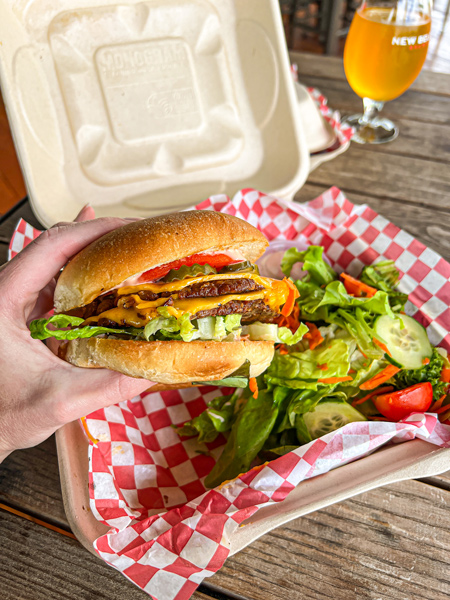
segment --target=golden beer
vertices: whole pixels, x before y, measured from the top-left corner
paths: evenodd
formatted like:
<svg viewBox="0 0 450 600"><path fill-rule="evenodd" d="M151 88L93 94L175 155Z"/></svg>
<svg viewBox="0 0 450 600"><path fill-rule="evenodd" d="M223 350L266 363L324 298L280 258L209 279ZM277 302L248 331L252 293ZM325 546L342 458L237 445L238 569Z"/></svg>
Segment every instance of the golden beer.
<svg viewBox="0 0 450 600"><path fill-rule="evenodd" d="M427 54L431 20L429 16L417 13L404 24L396 24L397 16L395 8L363 7L354 16L346 42L344 54L344 66L347 79L352 88L360 97L383 102L396 98L408 89L420 72Z"/></svg>

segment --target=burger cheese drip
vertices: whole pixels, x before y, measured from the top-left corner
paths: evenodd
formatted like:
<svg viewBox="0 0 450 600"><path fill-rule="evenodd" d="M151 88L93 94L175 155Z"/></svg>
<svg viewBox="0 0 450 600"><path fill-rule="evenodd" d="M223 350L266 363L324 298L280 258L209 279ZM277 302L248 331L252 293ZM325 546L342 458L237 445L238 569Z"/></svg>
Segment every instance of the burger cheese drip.
<svg viewBox="0 0 450 600"><path fill-rule="evenodd" d="M292 304L299 293L289 280L278 281L261 276L255 273L219 273L160 283L154 282L134 286L118 287L110 299L115 306L89 316L82 325L96 323L100 324L113 323L123 326L144 327L151 319L159 317L158 308L164 306L171 315L178 318L184 313L189 313L191 319L228 314L242 314L242 322L258 321L273 322L280 314L280 308ZM97 306L101 308L106 303L102 302ZM235 288L241 293L231 293ZM216 292L220 295L209 295Z"/></svg>

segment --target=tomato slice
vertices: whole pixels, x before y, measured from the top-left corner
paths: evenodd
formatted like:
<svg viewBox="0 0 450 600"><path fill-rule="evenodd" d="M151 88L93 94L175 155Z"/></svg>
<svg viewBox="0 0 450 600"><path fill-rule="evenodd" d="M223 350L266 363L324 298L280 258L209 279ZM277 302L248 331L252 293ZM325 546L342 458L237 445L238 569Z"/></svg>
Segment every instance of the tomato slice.
<svg viewBox="0 0 450 600"><path fill-rule="evenodd" d="M427 382L418 384L399 391L386 393L372 398L376 408L380 414L393 421L398 421L413 412L426 412L431 405L433 397L433 389L431 383Z"/></svg>
<svg viewBox="0 0 450 600"><path fill-rule="evenodd" d="M195 254L188 257L178 260L156 267L145 272L139 277L138 283L141 283L155 281L165 276L171 269L179 269L182 265L190 266L197 264L202 265L207 264L217 269L219 269L230 264L237 262L242 262L234 259L225 254Z"/></svg>

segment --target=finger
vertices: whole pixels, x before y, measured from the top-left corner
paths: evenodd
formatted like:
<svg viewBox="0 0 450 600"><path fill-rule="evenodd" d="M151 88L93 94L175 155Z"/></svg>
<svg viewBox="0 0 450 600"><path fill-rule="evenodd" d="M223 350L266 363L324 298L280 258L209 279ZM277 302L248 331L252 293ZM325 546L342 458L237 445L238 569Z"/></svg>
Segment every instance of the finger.
<svg viewBox="0 0 450 600"><path fill-rule="evenodd" d="M60 394L56 394L53 411L59 425L65 424L102 408L124 401L129 400L149 389L154 383L146 380L129 377L122 374L104 369L93 369L89 370L66 365L69 367L64 376ZM67 389L72 390L68 399Z"/></svg>
<svg viewBox="0 0 450 600"><path fill-rule="evenodd" d="M45 287L68 261L73 256L96 239L117 228L125 225L130 222L126 219L112 218L103 218L79 223L66 223L57 225L44 232L16 256L9 264L12 280L11 284L16 298L24 298L38 292Z"/></svg>
<svg viewBox="0 0 450 600"><path fill-rule="evenodd" d="M53 301L54 291L56 283L54 279L39 293L36 303L30 303L31 309L27 305L25 308L25 319L30 321L35 319L42 318L53 309Z"/></svg>
<svg viewBox="0 0 450 600"><path fill-rule="evenodd" d="M74 222L81 222L95 219L95 211L93 207L88 204L86 204L81 210L76 217L75 216Z"/></svg>

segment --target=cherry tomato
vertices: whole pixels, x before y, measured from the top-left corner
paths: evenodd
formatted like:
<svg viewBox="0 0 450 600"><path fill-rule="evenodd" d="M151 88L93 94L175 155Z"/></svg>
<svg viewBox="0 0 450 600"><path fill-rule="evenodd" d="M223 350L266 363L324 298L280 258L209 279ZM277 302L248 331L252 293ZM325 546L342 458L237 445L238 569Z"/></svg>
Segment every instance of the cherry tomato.
<svg viewBox="0 0 450 600"><path fill-rule="evenodd" d="M431 405L433 398L433 389L431 383L427 382L418 384L399 391L386 393L372 398L375 406L381 415L393 421L398 421L407 416L413 412L425 412Z"/></svg>
<svg viewBox="0 0 450 600"><path fill-rule="evenodd" d="M202 265L207 264L217 269L218 269L237 261L224 254L216 254L212 255L204 254L195 254L188 257L168 263L147 271L142 274L139 279L139 282L146 282L155 281L165 276L171 269L179 269L182 265L190 266L197 264Z"/></svg>

